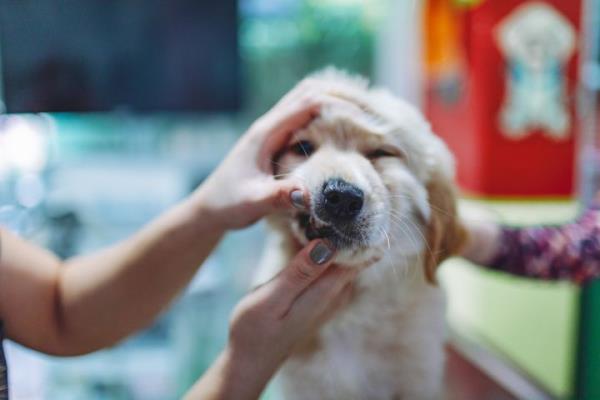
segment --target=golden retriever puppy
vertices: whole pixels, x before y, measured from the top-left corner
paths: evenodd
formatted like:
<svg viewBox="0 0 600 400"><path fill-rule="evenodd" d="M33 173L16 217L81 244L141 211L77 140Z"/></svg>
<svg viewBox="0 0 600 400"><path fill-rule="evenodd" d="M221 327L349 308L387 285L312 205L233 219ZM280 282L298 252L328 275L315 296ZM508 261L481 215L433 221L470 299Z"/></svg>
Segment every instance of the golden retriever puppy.
<svg viewBox="0 0 600 400"><path fill-rule="evenodd" d="M306 128L295 133L274 164L278 176L294 175L310 189L310 210L292 215L271 216L272 235L265 254L271 268L261 273L262 281L280 270L297 250L311 239L322 237L334 243L338 249L336 264L360 270L353 299L288 359L279 376L285 400L352 399L432 399L440 394L444 361L444 295L435 282L435 269L440 262L458 250L464 235L457 221L453 185L453 158L442 141L432 133L428 124L417 110L384 90L370 89L366 81L331 69L311 77L323 90L349 102L348 108L341 105L326 109Z"/></svg>

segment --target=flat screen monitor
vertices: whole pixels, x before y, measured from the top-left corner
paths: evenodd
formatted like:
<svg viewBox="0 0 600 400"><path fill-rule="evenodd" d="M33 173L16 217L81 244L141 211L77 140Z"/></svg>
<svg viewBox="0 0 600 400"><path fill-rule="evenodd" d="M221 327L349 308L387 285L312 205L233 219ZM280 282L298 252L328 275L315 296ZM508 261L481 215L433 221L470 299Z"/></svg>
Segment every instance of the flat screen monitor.
<svg viewBox="0 0 600 400"><path fill-rule="evenodd" d="M6 112L43 112L102 111L118 109L128 109L140 111L226 111L238 109L240 99L240 75L238 43L238 17L237 0L0 0L0 52L2 83L2 97Z"/></svg>

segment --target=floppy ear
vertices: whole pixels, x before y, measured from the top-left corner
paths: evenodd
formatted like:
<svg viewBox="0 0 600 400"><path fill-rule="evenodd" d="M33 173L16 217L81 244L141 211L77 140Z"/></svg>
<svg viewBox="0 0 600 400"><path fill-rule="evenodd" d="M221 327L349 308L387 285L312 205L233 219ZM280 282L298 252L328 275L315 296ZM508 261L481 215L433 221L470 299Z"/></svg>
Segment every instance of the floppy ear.
<svg viewBox="0 0 600 400"><path fill-rule="evenodd" d="M466 242L467 234L458 217L456 201L456 192L454 186L448 179L443 177L435 173L427 187L429 201L431 212L426 232L427 247L425 251L424 264L424 268L425 276L428 282L435 285L437 282L435 275L438 265L446 259L458 253Z"/></svg>

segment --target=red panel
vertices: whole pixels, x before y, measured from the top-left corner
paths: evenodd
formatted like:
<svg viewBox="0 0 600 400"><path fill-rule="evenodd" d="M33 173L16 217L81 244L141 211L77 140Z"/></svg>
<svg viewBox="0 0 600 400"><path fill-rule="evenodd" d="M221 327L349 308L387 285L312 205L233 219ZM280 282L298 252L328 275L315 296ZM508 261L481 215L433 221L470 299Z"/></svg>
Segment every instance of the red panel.
<svg viewBox="0 0 600 400"><path fill-rule="evenodd" d="M507 64L494 36L499 23L517 7L530 2L521 0L486 0L479 6L467 11L457 12L455 16L461 27L462 63L455 71L455 82L461 83L462 89L456 101L448 101L448 93L439 89L448 78L430 74L428 84L426 110L435 131L445 139L458 159L458 181L465 190L483 195L500 196L567 196L573 194L576 122L574 108L578 66L578 54L571 56L565 68L568 105L571 121L567 140L555 140L541 131L530 131L526 138L517 140L509 138L501 132L499 120L507 86ZM570 21L579 36L581 0L545 1Z"/></svg>

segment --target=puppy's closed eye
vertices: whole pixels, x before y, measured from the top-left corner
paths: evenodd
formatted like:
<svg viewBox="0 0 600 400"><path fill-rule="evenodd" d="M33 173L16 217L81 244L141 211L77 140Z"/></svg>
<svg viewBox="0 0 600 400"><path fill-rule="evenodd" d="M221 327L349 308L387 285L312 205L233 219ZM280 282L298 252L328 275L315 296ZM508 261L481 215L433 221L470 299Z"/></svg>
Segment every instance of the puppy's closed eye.
<svg viewBox="0 0 600 400"><path fill-rule="evenodd" d="M399 158L401 159L405 157L402 152L395 149L389 148L379 148L369 152L365 155L369 160L374 160L391 157L395 158Z"/></svg>

